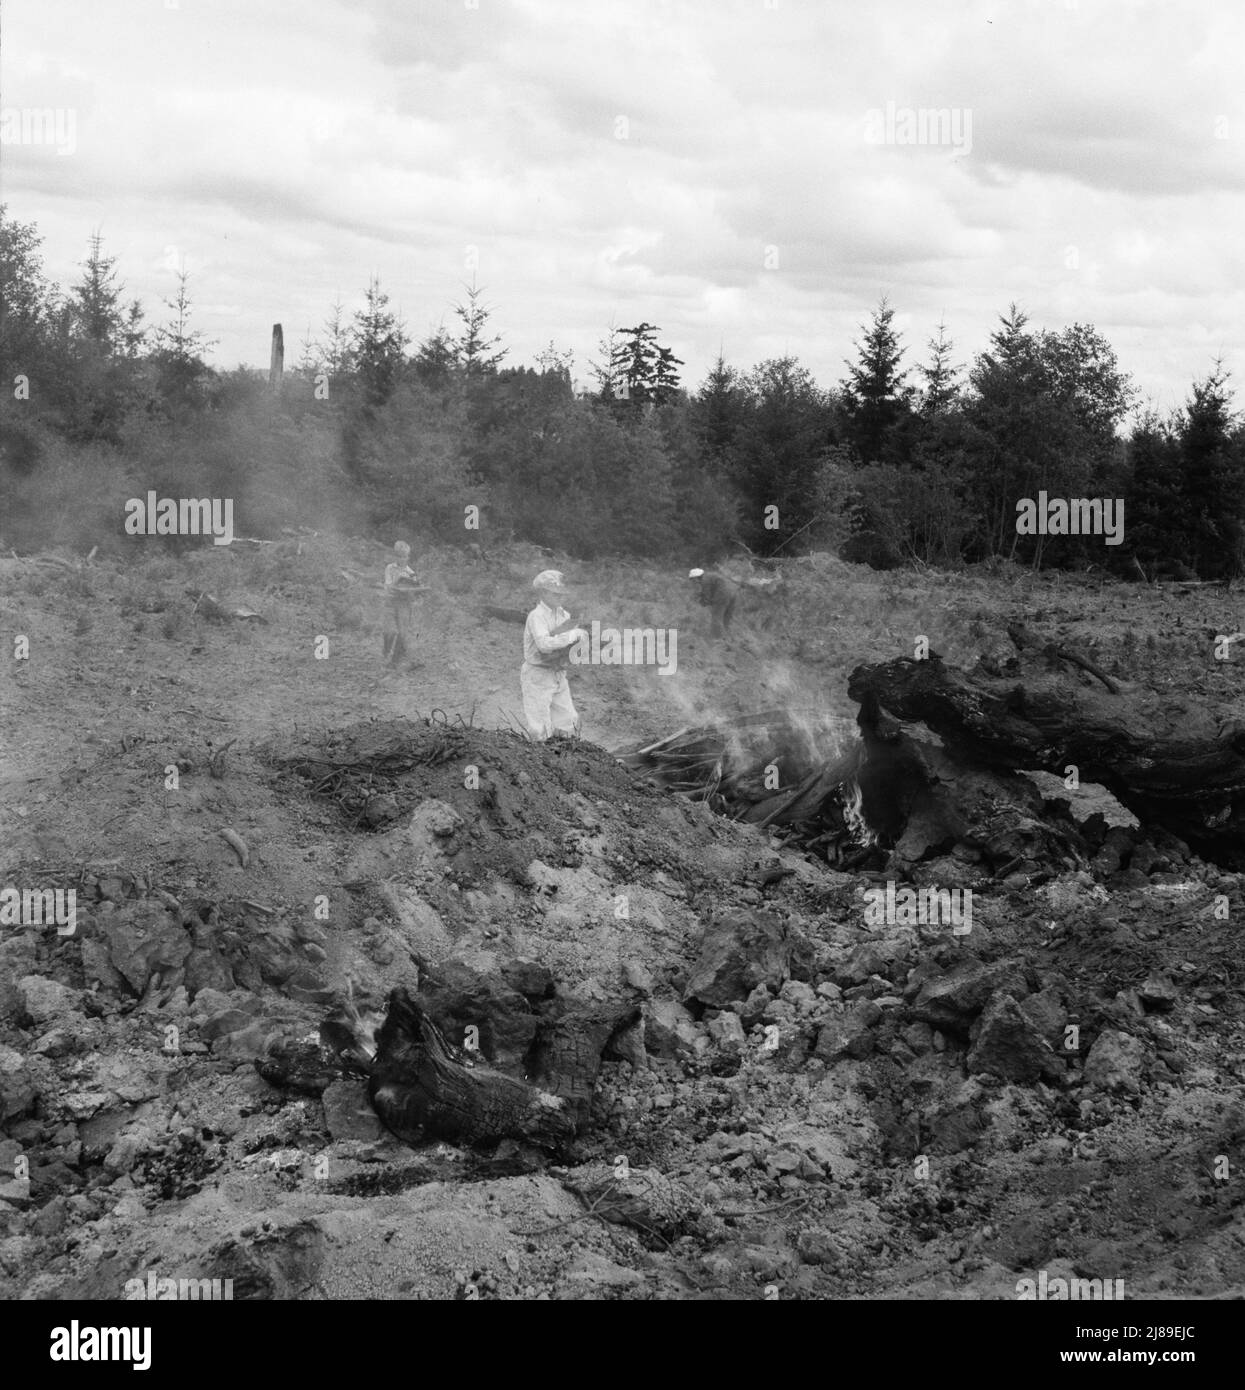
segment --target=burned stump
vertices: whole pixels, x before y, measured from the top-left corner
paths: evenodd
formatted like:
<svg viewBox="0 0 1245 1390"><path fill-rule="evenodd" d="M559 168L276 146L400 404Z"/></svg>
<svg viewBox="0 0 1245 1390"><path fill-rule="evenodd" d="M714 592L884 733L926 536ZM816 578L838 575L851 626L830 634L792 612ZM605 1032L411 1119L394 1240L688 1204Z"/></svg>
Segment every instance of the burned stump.
<svg viewBox="0 0 1245 1390"><path fill-rule="evenodd" d="M298 1071L269 1062L260 1072L273 1083L321 1093L336 1074L349 1073L367 1078L368 1097L378 1117L396 1137L413 1146L436 1138L468 1146L486 1146L510 1139L546 1150L559 1150L587 1126L602 1058L609 1047L618 1048L639 1022L640 1010L632 1003L593 1004L551 997L552 977L534 962L513 962L507 971L517 990L498 977L478 976L465 966L450 969L415 1000L401 987L390 992L384 1016L346 999L321 1024L321 1047L297 1056ZM460 1031L477 1041L462 1050L448 1040Z"/></svg>
<svg viewBox="0 0 1245 1390"><path fill-rule="evenodd" d="M901 720L923 724L941 738L946 755L961 767L1001 775L1018 770L1040 770L1063 776L1073 767L1081 781L1102 784L1147 827L1158 827L1183 840L1205 858L1233 868L1245 867L1245 724L1217 721L1199 706L1139 688L1105 688L1102 673L1075 661L1086 673L1071 680L1060 667L1073 656L1047 646L1038 660L1028 648L1004 668L983 661L967 674L936 660L899 659L855 668L849 680L849 694L867 711L883 710Z"/></svg>
<svg viewBox="0 0 1245 1390"><path fill-rule="evenodd" d="M409 1144L437 1138L471 1146L513 1138L551 1149L573 1138L576 1129L573 1108L565 1099L486 1066L466 1066L426 1013L401 988L390 993L386 1018L377 1036L377 1049L368 1083L369 1098L380 1119L395 1136Z"/></svg>
<svg viewBox="0 0 1245 1390"><path fill-rule="evenodd" d="M771 711L722 724L689 728L621 755L627 766L734 819L777 830L790 844L817 851L839 868L871 867L877 849L889 869L909 873L918 862L950 853L995 873L1050 871L1100 863L1106 824L1078 826L1064 802L1046 799L1026 772L1041 771L1103 785L1158 839L1161 834L1228 868L1245 868L1245 724L1220 720L1194 704L1120 682L1082 654L1016 625L1009 629L1017 653L1006 660L984 656L969 673L952 669L936 656L857 666L847 691L859 704L859 741L808 740L807 712Z"/></svg>

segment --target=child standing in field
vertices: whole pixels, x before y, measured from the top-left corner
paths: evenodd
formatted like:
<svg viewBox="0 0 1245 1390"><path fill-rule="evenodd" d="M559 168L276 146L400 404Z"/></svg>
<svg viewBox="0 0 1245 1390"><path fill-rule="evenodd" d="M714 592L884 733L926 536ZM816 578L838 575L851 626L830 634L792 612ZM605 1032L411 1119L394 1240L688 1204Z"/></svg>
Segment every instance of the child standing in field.
<svg viewBox="0 0 1245 1390"><path fill-rule="evenodd" d="M426 591L409 565L411 547L406 541L399 541L394 544L395 560L386 565L383 592L383 657L390 666L395 667L407 656L412 632L414 607L416 595Z"/></svg>

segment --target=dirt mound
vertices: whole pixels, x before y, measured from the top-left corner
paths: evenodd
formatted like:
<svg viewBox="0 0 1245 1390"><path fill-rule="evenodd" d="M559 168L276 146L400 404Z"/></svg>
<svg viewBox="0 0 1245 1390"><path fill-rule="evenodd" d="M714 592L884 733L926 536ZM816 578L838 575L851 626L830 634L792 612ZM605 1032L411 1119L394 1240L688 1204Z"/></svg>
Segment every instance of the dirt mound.
<svg viewBox="0 0 1245 1390"><path fill-rule="evenodd" d="M1219 1294L1245 1283L1239 1240L1240 1071L1245 1062L1239 946L1242 880L1103 822L1091 871L995 882L954 855L919 863L911 887L974 887L969 931L888 908L885 879L834 871L752 828L639 782L591 742L538 746L451 712L490 682L514 681L512 631L486 619L467 650L436 629L423 649L431 674L378 675L370 633L328 621L324 555L272 588L243 559L205 554L194 582L273 617L272 626L211 623L174 607L171 638L130 627L188 576L94 572L97 627L74 635L74 597L25 578L5 598L14 627L75 650L57 671L22 669L2 694L29 727L6 785L4 883L77 892L75 929L6 921L0 954L0 1294L123 1298L130 1279L231 1279L233 1297L656 1298L1016 1297L1018 1281L1038 1274L1125 1279L1128 1297ZM582 1034L556 1025L638 1008L640 1021L602 1043L595 1086L574 1088L581 1130L559 1166L517 1139L472 1148L386 1131L360 1076L322 1045L321 1025L345 1005L379 1020L392 990L405 989L468 1062L541 1086L560 1073ZM797 566L771 635L820 671L765 674L774 701L844 688L849 664L924 631L950 659L998 626L1008 604L1118 635L1137 623L1132 594L1091 596L1053 579L987 591L979 579L914 582L837 564ZM712 657L689 640L687 673L640 690L622 671L579 676L587 707L623 741L709 723L725 708L772 703L743 644ZM602 597L634 602L671 584L624 566L600 579ZM1193 669L1173 616L1154 650L1152 674ZM294 654L294 634L330 630L338 664ZM474 597L511 603L519 578L482 568ZM1217 699L1236 678L1223 662L1192 674ZM447 717L400 718L413 705L453 707ZM127 613L107 607L112 586L133 588Z"/></svg>

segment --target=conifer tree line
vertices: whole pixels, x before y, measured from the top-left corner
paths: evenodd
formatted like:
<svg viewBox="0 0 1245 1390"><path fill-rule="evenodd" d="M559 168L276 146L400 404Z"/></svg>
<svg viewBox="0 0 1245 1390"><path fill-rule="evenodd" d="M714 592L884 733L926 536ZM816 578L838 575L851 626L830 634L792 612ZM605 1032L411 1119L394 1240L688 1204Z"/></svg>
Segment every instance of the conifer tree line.
<svg viewBox="0 0 1245 1390"><path fill-rule="evenodd" d="M825 386L793 355L769 359L743 371L720 355L699 386L683 381L681 360L647 317L608 329L579 389L570 352L551 343L527 366L512 361L481 287L467 284L444 322L417 343L376 276L354 312L337 302L307 331L280 393L269 392L266 371L211 367L212 341L196 326L192 279L184 270L154 319L126 291L98 232L89 237L77 280L65 290L45 278L37 228L0 211L0 494L5 542L50 543L49 500L74 488L81 508L107 507L106 476L176 496L234 496L257 537L295 523L462 543L524 539L587 559L608 554L707 563L728 553L793 556L828 547L881 566L913 561L944 567L1002 557L1035 566L1103 566L1130 577L1228 578L1240 571L1245 550L1245 432L1222 361L1212 361L1181 407L1165 415L1143 407L1108 341L1090 325L1037 329L1015 303L1005 307L984 349L964 359L945 324L916 351L895 329L895 309L884 296L868 315L835 383ZM1097 536L1018 535L1016 501L1045 492L1049 497L1125 499L1125 543L1108 549ZM466 508L479 508L480 532L464 528Z"/></svg>

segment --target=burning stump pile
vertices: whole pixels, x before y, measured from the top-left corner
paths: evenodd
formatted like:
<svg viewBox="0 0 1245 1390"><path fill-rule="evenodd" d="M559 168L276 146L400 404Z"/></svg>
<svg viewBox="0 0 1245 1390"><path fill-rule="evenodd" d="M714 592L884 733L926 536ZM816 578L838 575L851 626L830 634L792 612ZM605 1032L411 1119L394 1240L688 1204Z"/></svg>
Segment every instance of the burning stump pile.
<svg viewBox="0 0 1245 1390"><path fill-rule="evenodd" d="M908 874L921 862L948 855L996 876L1021 871L1032 878L1091 863L1110 831L1101 814L1078 824L1064 798L1046 799L1026 771L1041 771L1103 785L1137 816L1144 835L1163 858L1183 858L1189 847L1228 868L1245 867L1245 726L1108 676L1092 662L1017 625L1010 632L1017 655L1006 660L983 658L971 672L956 671L936 656L859 666L850 674L849 693L859 704L859 737L844 746L809 736L810 718L797 712L771 711L726 723L686 729L622 755L625 765L732 818L780 830L796 846L816 851L837 867L867 867L879 848L889 870Z"/></svg>
<svg viewBox="0 0 1245 1390"><path fill-rule="evenodd" d="M621 752L620 761L653 784L705 803L718 814L779 832L779 837L820 854L837 867L857 867L872 859L881 860L876 838L861 813L862 793L857 779L863 748L853 736L844 750L844 735L819 711L773 709L722 723L684 728L654 743Z"/></svg>

